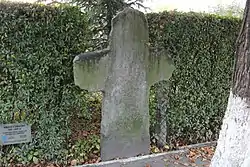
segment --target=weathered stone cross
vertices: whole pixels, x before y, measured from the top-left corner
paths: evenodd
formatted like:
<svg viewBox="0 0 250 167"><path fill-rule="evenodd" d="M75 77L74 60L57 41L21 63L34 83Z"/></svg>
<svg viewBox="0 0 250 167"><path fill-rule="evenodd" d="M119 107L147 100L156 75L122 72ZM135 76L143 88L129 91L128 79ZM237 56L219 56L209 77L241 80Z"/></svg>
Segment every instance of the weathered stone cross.
<svg viewBox="0 0 250 167"><path fill-rule="evenodd" d="M74 60L74 74L75 84L81 88L91 91L103 91L104 93L102 108L101 135L101 158L103 161L118 158L125 158L139 155L140 154L148 154L150 150L149 121L149 90L151 85L161 80L168 80L174 70L174 66L169 57L165 56L149 55L149 45L148 47L149 38L147 21L144 14L137 10L130 8L126 8L115 17L112 21L112 30L110 36L110 43L108 48L100 51L85 53L76 56Z"/></svg>

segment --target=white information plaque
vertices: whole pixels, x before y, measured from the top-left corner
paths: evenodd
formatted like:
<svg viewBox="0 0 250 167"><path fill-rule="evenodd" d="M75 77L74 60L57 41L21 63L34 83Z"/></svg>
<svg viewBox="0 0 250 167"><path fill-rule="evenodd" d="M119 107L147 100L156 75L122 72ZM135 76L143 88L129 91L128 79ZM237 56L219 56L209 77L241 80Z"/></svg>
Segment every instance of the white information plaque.
<svg viewBox="0 0 250 167"><path fill-rule="evenodd" d="M8 145L24 143L31 142L31 126L30 126L26 124L20 123L16 123L18 124L0 124L0 145Z"/></svg>

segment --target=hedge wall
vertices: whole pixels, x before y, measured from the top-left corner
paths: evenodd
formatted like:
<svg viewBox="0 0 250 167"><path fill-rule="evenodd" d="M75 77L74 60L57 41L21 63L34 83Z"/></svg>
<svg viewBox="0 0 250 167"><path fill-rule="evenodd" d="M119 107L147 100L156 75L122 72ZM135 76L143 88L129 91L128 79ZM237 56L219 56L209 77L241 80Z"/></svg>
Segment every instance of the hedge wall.
<svg viewBox="0 0 250 167"><path fill-rule="evenodd" d="M88 101L78 87L74 86L72 70L72 59L71 55L75 55L88 49L93 48L90 44L92 35L88 27L86 16L76 7L61 6L57 7L23 4L10 4L0 3L0 87L0 123L10 123L26 121L31 124L34 138L31 143L3 147L4 156L0 159L0 163L6 164L15 161L26 163L39 160L58 161L63 162L67 161L69 152L70 118L78 111L84 111ZM149 25L151 47L157 50L164 48L173 59L177 68L169 82L162 82L152 87L150 99L150 112L152 117L157 105L155 94L157 89L161 89L162 97L168 100L167 111L167 120L169 128L169 142L183 141L191 143L213 140L217 138L227 102L234 57L234 44L240 24L240 20L233 18L220 17L213 15L208 15L193 13L164 12L160 13L147 14ZM150 123L155 124L154 116ZM91 144L88 149L93 149Z"/></svg>
<svg viewBox="0 0 250 167"><path fill-rule="evenodd" d="M0 79L0 123L10 123L26 121L32 125L33 141L28 144L15 145L17 147L7 146L3 147L4 157L0 159L0 163L10 162L14 160L25 163L45 159L51 161L66 161L69 143L68 138L70 134L69 125L69 117L77 110L81 110L84 104L84 99L80 98L81 94L78 88L74 86L72 69L73 55L83 52L89 47L86 41L91 37L88 31L88 26L86 16L76 7L66 7L68 6L53 7L25 4L15 4L0 3L0 68L1 72Z"/></svg>
<svg viewBox="0 0 250 167"><path fill-rule="evenodd" d="M165 48L173 60L177 68L169 82L160 86L167 95L168 104L166 116L169 131L168 134L170 143L175 143L180 140L190 144L191 143L209 141L217 139L227 103L233 67L235 42L242 21L236 18L222 17L214 15L196 13L164 12L162 13L153 13L147 15L149 24L150 39L152 47L160 49ZM154 86L159 88L159 84Z"/></svg>

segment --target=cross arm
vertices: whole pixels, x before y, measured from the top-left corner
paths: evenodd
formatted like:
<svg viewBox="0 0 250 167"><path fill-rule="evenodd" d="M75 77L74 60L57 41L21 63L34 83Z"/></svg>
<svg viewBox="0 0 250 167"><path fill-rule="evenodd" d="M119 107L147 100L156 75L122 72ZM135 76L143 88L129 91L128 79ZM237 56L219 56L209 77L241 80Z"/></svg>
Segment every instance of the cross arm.
<svg viewBox="0 0 250 167"><path fill-rule="evenodd" d="M91 91L103 91L104 89L106 79L108 75L109 59L109 55L107 54L111 51L110 50L109 48L103 50L91 52L83 53L76 56L73 61L73 65L74 79L75 85L79 86L82 90L83 89Z"/></svg>
<svg viewBox="0 0 250 167"><path fill-rule="evenodd" d="M175 69L175 68L174 64L172 60L168 55L163 53L162 53L155 54L157 53L150 55L149 63L148 80L150 86L162 80L169 80L172 75L172 74Z"/></svg>

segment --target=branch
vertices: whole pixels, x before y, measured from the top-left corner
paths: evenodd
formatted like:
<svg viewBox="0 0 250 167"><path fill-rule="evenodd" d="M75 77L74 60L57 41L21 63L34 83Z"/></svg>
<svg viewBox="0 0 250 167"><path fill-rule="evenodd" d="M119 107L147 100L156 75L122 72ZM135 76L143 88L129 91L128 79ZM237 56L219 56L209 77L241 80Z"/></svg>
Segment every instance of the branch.
<svg viewBox="0 0 250 167"><path fill-rule="evenodd" d="M75 63L87 60L95 60L99 59L111 51L109 50L111 49L107 48L99 51L98 51L83 53L78 55L74 58L73 63Z"/></svg>
<svg viewBox="0 0 250 167"><path fill-rule="evenodd" d="M136 5L138 8L149 9L151 8L144 6L141 2L137 0L132 0L134 1L130 1L126 3L126 6L131 7L132 5Z"/></svg>

